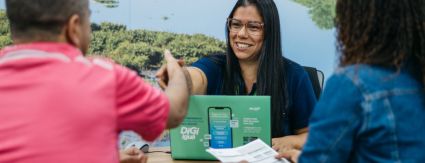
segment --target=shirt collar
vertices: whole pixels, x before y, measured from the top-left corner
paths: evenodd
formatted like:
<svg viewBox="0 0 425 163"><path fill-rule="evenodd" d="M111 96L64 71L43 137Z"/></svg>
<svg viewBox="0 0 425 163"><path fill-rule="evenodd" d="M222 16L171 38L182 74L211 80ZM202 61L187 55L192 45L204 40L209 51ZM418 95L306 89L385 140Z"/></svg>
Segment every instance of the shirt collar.
<svg viewBox="0 0 425 163"><path fill-rule="evenodd" d="M0 51L0 58L8 53L24 50L36 50L54 54L62 54L70 58L72 58L83 55L81 51L77 48L71 45L66 43L48 42L32 42L34 43L21 44L11 45L4 48Z"/></svg>

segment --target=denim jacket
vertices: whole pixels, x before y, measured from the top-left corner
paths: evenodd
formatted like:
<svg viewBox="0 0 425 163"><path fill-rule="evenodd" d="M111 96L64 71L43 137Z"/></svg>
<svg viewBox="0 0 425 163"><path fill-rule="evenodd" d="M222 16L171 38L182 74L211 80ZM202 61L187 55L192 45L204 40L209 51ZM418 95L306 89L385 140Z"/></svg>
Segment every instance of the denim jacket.
<svg viewBox="0 0 425 163"><path fill-rule="evenodd" d="M356 65L343 68L337 71L328 81L325 89L313 112L310 122L308 139L298 162L318 163L331 162L331 163L354 162L414 162L425 163L425 98L422 84L403 69L399 72L388 69L363 65Z"/></svg>

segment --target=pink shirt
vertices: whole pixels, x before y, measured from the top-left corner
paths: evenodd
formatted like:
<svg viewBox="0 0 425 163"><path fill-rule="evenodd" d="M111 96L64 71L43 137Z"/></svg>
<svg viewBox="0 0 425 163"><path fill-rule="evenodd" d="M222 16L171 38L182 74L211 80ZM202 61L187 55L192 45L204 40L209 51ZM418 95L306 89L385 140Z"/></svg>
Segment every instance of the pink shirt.
<svg viewBox="0 0 425 163"><path fill-rule="evenodd" d="M122 130L133 130L137 132L146 140L152 141L161 134L166 125L169 109L169 102L167 97L160 91L143 82L136 73L114 63L98 59L91 60L84 58L79 50L67 44L53 43L35 43L7 47L0 52L0 163L118 163L117 133Z"/></svg>

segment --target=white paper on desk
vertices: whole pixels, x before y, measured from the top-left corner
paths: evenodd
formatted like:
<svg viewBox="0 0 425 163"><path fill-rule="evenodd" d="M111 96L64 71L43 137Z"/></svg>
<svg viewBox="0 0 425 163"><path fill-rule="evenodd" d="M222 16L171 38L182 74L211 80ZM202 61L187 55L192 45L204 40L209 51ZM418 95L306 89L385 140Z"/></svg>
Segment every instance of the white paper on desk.
<svg viewBox="0 0 425 163"><path fill-rule="evenodd" d="M278 153L262 141L259 139L256 140L247 144L246 145L234 148L221 149L217 149L211 148L205 150L214 156L219 160L222 162L227 163L237 163L241 161L247 161L251 163L288 163L290 162L285 159L278 160L275 157Z"/></svg>

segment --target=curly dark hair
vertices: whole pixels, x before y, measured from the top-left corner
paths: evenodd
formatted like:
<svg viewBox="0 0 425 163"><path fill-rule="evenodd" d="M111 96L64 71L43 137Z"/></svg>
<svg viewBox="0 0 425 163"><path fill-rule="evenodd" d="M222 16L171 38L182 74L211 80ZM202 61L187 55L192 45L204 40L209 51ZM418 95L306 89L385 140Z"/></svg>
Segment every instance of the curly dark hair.
<svg viewBox="0 0 425 163"><path fill-rule="evenodd" d="M341 54L340 59L340 66L345 66L353 64L366 64L379 66L383 67L394 68L399 71L405 61L411 61L418 70L418 77L421 82L425 84L425 1L421 0L338 0L336 10L336 23L338 43L338 50Z"/></svg>

